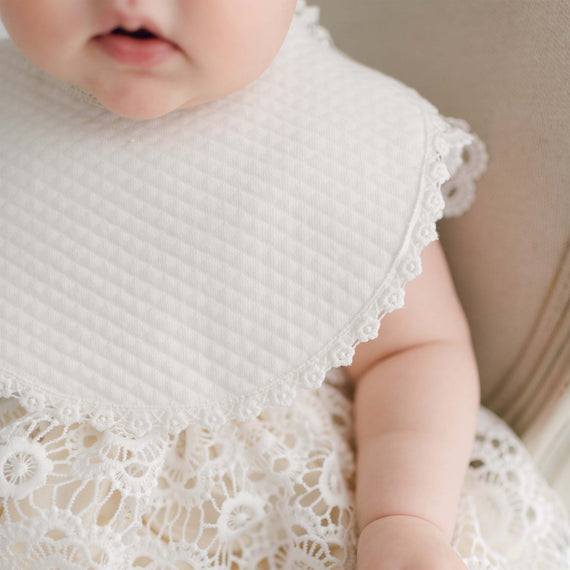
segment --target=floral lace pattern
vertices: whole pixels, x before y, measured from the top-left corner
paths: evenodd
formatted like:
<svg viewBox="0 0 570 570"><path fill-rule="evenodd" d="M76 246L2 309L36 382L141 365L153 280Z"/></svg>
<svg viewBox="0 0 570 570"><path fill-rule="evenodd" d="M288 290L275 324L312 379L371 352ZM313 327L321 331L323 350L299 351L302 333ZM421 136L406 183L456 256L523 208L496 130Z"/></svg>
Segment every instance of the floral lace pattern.
<svg viewBox="0 0 570 570"><path fill-rule="evenodd" d="M330 382L322 391L305 392L297 408L266 410L254 420L228 422L217 433L195 424L173 436L162 432L136 437L112 428L98 432L89 422L63 423L38 412L25 412L16 399L1 399L0 452L3 482L0 492L0 551L8 553L9 568L47 567L84 568L289 568L304 561L312 569L318 560L322 568L337 568L353 559L356 542L353 519L354 464L351 443L349 399Z"/></svg>
<svg viewBox="0 0 570 570"><path fill-rule="evenodd" d="M557 568L570 568L570 518L562 500L540 475L528 451L507 424L489 410L481 406L479 413L477 430L469 467L463 487L452 545L461 556L470 570L490 569L507 570L553 570Z"/></svg>
<svg viewBox="0 0 570 570"><path fill-rule="evenodd" d="M14 570L33 568L129 569L134 568L285 570L292 568L354 570L357 540L354 509L355 457L350 381L337 368L318 390L301 392L290 409L271 408L249 421L232 420L216 432L197 425L181 430L176 436L155 432L136 438L112 428L99 432L87 422L63 423L38 412L26 412L15 399L0 399L0 550L4 553L5 567ZM452 546L470 570L557 570L570 567L570 525L562 501L541 478L525 448L504 422L481 406L471 459L461 495Z"/></svg>

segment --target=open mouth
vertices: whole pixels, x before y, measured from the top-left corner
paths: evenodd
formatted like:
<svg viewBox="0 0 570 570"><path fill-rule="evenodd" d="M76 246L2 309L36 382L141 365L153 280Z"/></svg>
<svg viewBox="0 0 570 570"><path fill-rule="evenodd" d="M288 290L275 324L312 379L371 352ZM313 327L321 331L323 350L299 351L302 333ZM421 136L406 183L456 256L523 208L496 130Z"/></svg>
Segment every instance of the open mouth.
<svg viewBox="0 0 570 570"><path fill-rule="evenodd" d="M141 28L135 31L130 31L120 27L117 27L110 32L111 34L122 35L128 36L137 39L151 39L158 38L160 37L144 28Z"/></svg>

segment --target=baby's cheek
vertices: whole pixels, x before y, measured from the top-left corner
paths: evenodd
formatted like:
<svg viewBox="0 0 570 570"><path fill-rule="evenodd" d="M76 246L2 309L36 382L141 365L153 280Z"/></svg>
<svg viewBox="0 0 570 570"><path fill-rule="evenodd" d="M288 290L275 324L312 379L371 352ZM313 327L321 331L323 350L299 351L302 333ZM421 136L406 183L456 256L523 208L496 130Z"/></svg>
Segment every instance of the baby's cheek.
<svg viewBox="0 0 570 570"><path fill-rule="evenodd" d="M88 14L80 8L81 2L70 0L43 0L39 2L35 0L0 0L0 13L4 24L14 42L25 55L38 66L46 72L54 74L60 64L69 60L83 44L85 40L86 21Z"/></svg>
<svg viewBox="0 0 570 570"><path fill-rule="evenodd" d="M297 0L218 0L214 2L210 0L194 0L185 2L182 0L181 11L181 23L187 27L181 36L185 38L185 47L196 65L215 85L219 92L225 83L227 92L233 91L250 83L262 74L272 62L282 45L288 31Z"/></svg>

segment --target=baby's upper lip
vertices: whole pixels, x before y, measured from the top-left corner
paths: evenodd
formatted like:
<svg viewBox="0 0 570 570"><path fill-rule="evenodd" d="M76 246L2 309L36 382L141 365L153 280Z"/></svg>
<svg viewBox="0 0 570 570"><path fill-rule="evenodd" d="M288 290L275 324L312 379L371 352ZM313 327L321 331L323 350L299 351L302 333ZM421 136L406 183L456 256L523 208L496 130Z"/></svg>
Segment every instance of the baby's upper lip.
<svg viewBox="0 0 570 570"><path fill-rule="evenodd" d="M135 31L143 28L154 34L160 39L173 43L167 38L166 38L157 24L153 20L146 16L129 16L115 12L115 13L108 15L104 24L101 30L96 36L106 35L116 28L120 27L128 31Z"/></svg>

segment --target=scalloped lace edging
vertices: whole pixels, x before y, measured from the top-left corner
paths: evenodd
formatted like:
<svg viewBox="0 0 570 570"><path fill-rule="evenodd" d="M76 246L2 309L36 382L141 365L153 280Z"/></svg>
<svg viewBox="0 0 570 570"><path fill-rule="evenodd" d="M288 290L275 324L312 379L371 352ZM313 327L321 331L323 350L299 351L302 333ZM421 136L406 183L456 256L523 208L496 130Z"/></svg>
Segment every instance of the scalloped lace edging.
<svg viewBox="0 0 570 570"><path fill-rule="evenodd" d="M142 436L155 429L175 434L191 424L198 423L209 429L215 429L231 419L246 421L255 418L268 406L290 407L299 390L311 390L320 388L329 370L351 364L357 345L377 337L383 316L404 306L405 283L422 273L420 253L426 245L437 239L436 222L442 217L445 204L441 190L442 184L452 177L445 161L453 152L458 153L475 139L474 135L463 130L469 126L464 122L459 126L443 118L429 101L421 100L426 110L427 149L420 188L412 219L399 254L385 280L370 300L341 333L316 355L286 376L278 379L260 391L203 409L171 409L147 407L132 409L115 406L103 406L63 397L50 391L36 388L8 370L0 370L0 397L17 397L28 412L40 413L67 425L84 420L100 431L112 428L138 436Z"/></svg>
<svg viewBox="0 0 570 570"><path fill-rule="evenodd" d="M441 189L445 202L443 217L455 217L461 215L470 208L475 198L475 182L487 168L488 162L488 156L485 145L477 135L470 133L474 139L462 149L457 144L453 147L445 158L445 162L450 172L450 179L443 184ZM466 131L470 131L470 126L465 120L446 116L446 121L455 127Z"/></svg>

